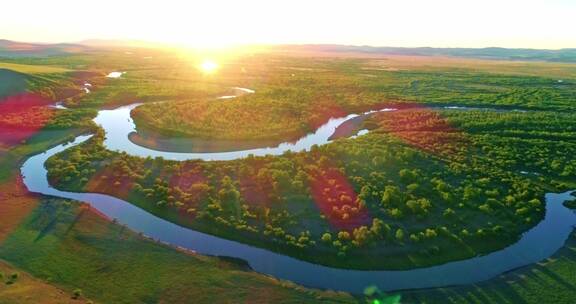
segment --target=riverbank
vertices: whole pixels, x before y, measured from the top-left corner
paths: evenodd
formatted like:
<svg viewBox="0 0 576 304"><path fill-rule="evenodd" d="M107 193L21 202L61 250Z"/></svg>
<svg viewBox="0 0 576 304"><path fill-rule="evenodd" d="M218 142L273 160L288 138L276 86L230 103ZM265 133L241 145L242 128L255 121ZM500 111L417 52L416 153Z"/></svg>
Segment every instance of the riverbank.
<svg viewBox="0 0 576 304"><path fill-rule="evenodd" d="M272 301L291 301L295 303L314 303L318 301L333 303L351 303L356 301L348 294L308 289L242 269L235 265L217 258L183 253L170 247L145 238L120 225L110 222L80 203L47 198L6 241L0 248L0 257L20 269L30 272L34 277L73 289L80 288L87 297L103 303L135 303L145 301L179 303L194 301L205 303L213 302L242 301L252 303L268 303ZM247 294L248 289L254 292Z"/></svg>
<svg viewBox="0 0 576 304"><path fill-rule="evenodd" d="M544 259L561 247L572 231L572 227L576 221L575 214L560 204L569 197L571 193L558 194L549 194L546 203L546 218L524 235L520 241L502 250L483 256L426 268L403 271L359 271L335 269L305 262L258 248L222 239L181 227L171 222L153 215L125 201L109 196L98 194L63 192L49 187L43 163L51 156L89 138L80 136L73 144L58 146L45 153L29 159L24 165L22 171L27 186L31 191L88 202L99 211L109 217L113 218L135 230L156 239L205 254L230 256L246 260L254 270L308 286L358 292L375 281L382 290L391 290L445 286L471 283L488 279L506 271ZM549 247L543 248L546 243Z"/></svg>
<svg viewBox="0 0 576 304"><path fill-rule="evenodd" d="M187 153L208 153L229 152L277 147L283 144L296 145L300 139L315 133L314 129L306 131L302 130L287 131L283 134L271 136L264 134L263 138L237 138L229 139L216 137L210 138L183 133L173 132L166 132L162 129L156 129L156 126L136 114L143 105L134 106L130 105L131 111L128 120L132 119L134 123L133 131L126 136L133 143L144 148L164 152ZM457 104L447 104L443 105L431 104L421 104L409 102L387 102L374 107L374 109L364 109L357 114L341 114L340 116L324 117L322 124L317 126L317 130L324 126L329 126L331 121L335 120L340 123L335 126L333 132L326 140L331 141L341 138L348 138L353 136L364 135L379 126L370 120L376 113L397 110L420 110L425 109L433 111L459 111L477 111L514 112L523 113L527 111L535 111L539 109L529 109L507 106L468 106ZM344 122L339 122L343 118L347 118ZM324 144L320 140L317 144Z"/></svg>
<svg viewBox="0 0 576 304"><path fill-rule="evenodd" d="M240 140L208 139L184 137L172 137L159 134L149 130L144 130L140 127L137 132L133 132L128 135L128 139L135 144L149 149L166 152L189 153L187 152L198 153L205 153L228 152L261 148L266 147L274 147L286 141L285 139Z"/></svg>
<svg viewBox="0 0 576 304"><path fill-rule="evenodd" d="M401 292L404 303L450 304L460 304L481 303L488 304L515 303L538 304L545 303L570 304L576 297L576 288L574 275L576 271L576 233L572 233L563 247L551 256L543 261L508 272L490 280L469 285L434 289L408 290Z"/></svg>

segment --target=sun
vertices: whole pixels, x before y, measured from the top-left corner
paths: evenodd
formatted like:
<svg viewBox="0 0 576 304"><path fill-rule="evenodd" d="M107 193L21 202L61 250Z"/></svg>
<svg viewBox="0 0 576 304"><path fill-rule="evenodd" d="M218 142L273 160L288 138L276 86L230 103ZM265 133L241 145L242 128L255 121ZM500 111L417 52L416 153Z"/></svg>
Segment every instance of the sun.
<svg viewBox="0 0 576 304"><path fill-rule="evenodd" d="M216 71L219 67L219 65L215 62L211 60L205 60L200 64L200 68L203 72L208 73L212 73Z"/></svg>

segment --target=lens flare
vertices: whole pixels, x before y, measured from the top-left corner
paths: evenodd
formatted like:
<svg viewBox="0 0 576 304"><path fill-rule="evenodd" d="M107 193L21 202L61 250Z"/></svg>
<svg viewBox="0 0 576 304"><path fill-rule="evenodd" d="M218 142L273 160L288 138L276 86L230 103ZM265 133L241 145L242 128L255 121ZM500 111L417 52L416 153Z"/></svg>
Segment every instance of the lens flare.
<svg viewBox="0 0 576 304"><path fill-rule="evenodd" d="M205 73L206 73L210 74L215 72L219 67L219 65L215 62L211 60L204 60L200 65L200 69Z"/></svg>

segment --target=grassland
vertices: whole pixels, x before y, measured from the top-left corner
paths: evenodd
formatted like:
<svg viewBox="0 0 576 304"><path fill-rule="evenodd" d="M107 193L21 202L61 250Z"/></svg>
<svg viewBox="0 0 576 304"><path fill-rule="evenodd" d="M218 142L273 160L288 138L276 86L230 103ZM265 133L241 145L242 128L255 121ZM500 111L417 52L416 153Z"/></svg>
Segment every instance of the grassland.
<svg viewBox="0 0 576 304"><path fill-rule="evenodd" d="M228 302L233 303L270 303L274 302L293 303L314 303L321 300L336 303L347 303L354 300L348 295L305 289L248 271L240 266L215 258L186 254L143 238L123 227L109 222L87 208L76 203L47 199L29 217L0 247L0 257L20 269L26 270L38 278L73 289L80 288L87 297L103 303L183 303L191 301L198 303Z"/></svg>
<svg viewBox="0 0 576 304"><path fill-rule="evenodd" d="M0 184L0 191L2 204L0 204L0 216L3 220L0 224L0 243L24 220L29 213L37 207L38 202L38 198L28 194L26 190L19 180L15 179L11 179Z"/></svg>
<svg viewBox="0 0 576 304"><path fill-rule="evenodd" d="M387 56L383 58L372 58L368 67L364 68L368 71L386 70L391 71L414 70L440 71L450 69L465 71L473 70L477 72L495 75L528 76L532 76L562 79L572 79L576 78L576 70L573 63L528 62L524 61L491 60L473 59L465 59L452 57L432 56Z"/></svg>
<svg viewBox="0 0 576 304"><path fill-rule="evenodd" d="M98 109L138 101L146 103L136 115L138 128L171 136L210 138L290 138L302 135L332 116L371 109L399 102L426 104L395 115L374 115L357 127L373 130L371 134L353 139L342 139L308 153L213 163L137 159L102 149L99 135L93 141L50 160L51 179L58 188L111 193L178 224L336 267L344 264L357 268L410 268L437 264L497 250L510 243L541 219L543 192L573 188L576 183L574 104L576 97L574 66L569 64L391 56L297 57L276 54L239 58L225 63L217 75L204 75L196 70L193 60L162 51L142 51L133 55L115 52L10 60L13 64L58 66L95 73L93 92L65 100L71 110L58 112L32 137L0 151L0 178L8 189L16 184L17 166L27 157L76 134L97 131L91 121ZM237 265L215 259L186 254L145 239L94 214L90 210L65 201L41 199L15 193L2 197L1 217L11 215L0 226L4 242L0 247L0 256L11 269L30 274L69 295L79 287L87 297L98 302L183 302L192 299L202 302L314 302L319 300L342 302L357 300L347 295L309 290L254 274ZM569 303L574 296L574 239L549 262L510 273L486 283L469 286L403 293L406 303L547 303ZM55 97L58 85L76 89L85 81L72 72L25 75L28 90ZM255 89L257 94L220 102L214 99L237 86ZM450 105L488 107L529 112L460 111L426 107ZM115 69L128 72L121 79L96 79Z"/></svg>
<svg viewBox="0 0 576 304"><path fill-rule="evenodd" d="M403 303L419 303L423 304L442 303L460 303L464 304L479 303L525 303L529 304L544 303L572 303L576 297L576 236L572 235L564 247L550 258L535 265L526 267L507 273L488 281L468 286L451 287L417 291L408 291L403 294Z"/></svg>
<svg viewBox="0 0 576 304"><path fill-rule="evenodd" d="M0 62L0 69L6 69L22 73L29 74L42 74L59 73L63 73L71 71L64 68L59 67L42 65L38 65L20 64L14 63Z"/></svg>
<svg viewBox="0 0 576 304"><path fill-rule="evenodd" d="M231 100L216 100L217 95L189 98L167 99L165 103L145 105L136 109L133 114L139 131L145 133L158 133L163 136L221 139L293 139L307 133L331 117L380 108L385 104L394 101L449 105L475 105L545 109L570 109L574 94L571 88L576 72L573 64L532 62L516 62L436 57L421 57L393 56L369 58L299 58L264 56L257 66L240 75L236 69L244 66L244 61L234 62L221 73L222 79L213 80L228 86L235 86L233 79L245 86L255 89L258 93ZM201 76L191 74L190 78L205 81ZM224 90L220 95L227 95Z"/></svg>
<svg viewBox="0 0 576 304"><path fill-rule="evenodd" d="M78 204L56 200L42 199L26 192L17 178L17 168L13 165L22 161L26 154L36 153L68 138L73 132L66 130L61 132L51 131L40 132L26 143L10 150L11 160L3 164L6 171L3 178L0 214L7 220L0 222L0 267L7 276L17 271L21 278L12 285L0 286L1 301L9 303L68 303L82 303L88 298L100 303L146 303L160 301L175 303L187 302L191 297L200 302L257 302L283 301L295 303L315 302L321 299L326 302L345 303L355 300L344 294L305 290L290 283L283 283L248 271L243 267L216 259L187 254L143 238L118 225L112 223ZM83 295L80 300L71 300L76 289L81 289ZM260 295L257 299L250 298L254 295L250 290ZM131 272L132 282L124 275ZM30 255L22 254L29 251Z"/></svg>
<svg viewBox="0 0 576 304"><path fill-rule="evenodd" d="M373 70L374 58L297 58L272 55L230 62L216 76L180 69L134 69L101 92L115 96L119 90L133 91L137 100L166 102L144 104L133 113L139 129L187 137L237 139L256 139L300 136L331 117L387 106L410 106L414 109L376 115L364 122L361 128L373 129L373 134L358 138L341 140L312 152L225 162L175 162L136 158L104 150L101 134L88 143L53 158L49 163L51 181L65 190L104 192L123 198L155 214L185 226L329 265L368 269L381 268L403 269L438 264L496 250L516 241L520 234L537 223L543 216L543 195L545 191L565 189L574 184L574 115L571 109L575 95L573 79L567 78L560 82L555 78L523 74L522 63L493 63L447 59L430 68L425 61L417 65L404 57L389 60L406 61L404 69ZM225 101L215 99L235 85L256 89L256 93ZM485 111L450 111L439 108L448 105L462 105L493 108ZM571 73L572 65L553 64L549 68ZM97 100L89 98L76 105L81 108L93 106ZM486 70L477 71L469 67L486 64ZM524 176L520 171L529 171L542 175ZM534 67L545 63L525 63Z"/></svg>
<svg viewBox="0 0 576 304"><path fill-rule="evenodd" d="M56 304L89 303L89 300L83 298L77 299L73 299L73 294L56 287L34 277L27 273L23 272L0 260L0 272L4 276L0 282L0 304L33 304L37 303ZM7 284L13 274L17 274L18 278Z"/></svg>
<svg viewBox="0 0 576 304"><path fill-rule="evenodd" d="M0 214L4 220L0 223L0 250L4 254L0 260L0 268L7 277L17 272L20 278L10 285L3 284L0 288L0 303L69 303L84 303L89 298L101 303L146 303L157 300L172 303L186 302L192 298L200 302L257 302L283 301L295 303L316 302L321 299L327 302L343 303L353 301L349 295L303 289L288 282L281 282L246 270L244 266L240 266L214 258L209 258L183 253L143 238L74 203L57 201L46 201L38 205L42 199L26 192L18 178L19 166L27 156L37 153L91 129L93 125L87 120L96 112L86 109L54 114L49 122L30 137L17 144L3 148L0 163L1 197ZM126 279L125 272L118 269L132 269L131 281ZM36 217L42 219L52 219L47 226L35 221ZM82 296L78 300L72 299L75 292L81 289ZM34 88L46 90L40 83L34 83ZM53 225L66 228L53 231ZM26 257L23 252L38 253ZM116 275L116 277L109 276L105 269ZM56 214L51 213L53 207L58 209ZM139 257L135 258L133 252L140 252ZM175 281L171 280L174 275L180 277ZM57 233L56 237L50 237L50 233ZM64 224L57 223L63 217ZM205 277L209 273L214 277ZM95 284L99 280L103 285ZM113 251L116 255L108 256ZM88 245L86 239L92 240ZM74 217L81 213L82 217Z"/></svg>
<svg viewBox="0 0 576 304"><path fill-rule="evenodd" d="M19 93L23 92L27 89L27 84L25 75L10 70L0 69L0 98Z"/></svg>

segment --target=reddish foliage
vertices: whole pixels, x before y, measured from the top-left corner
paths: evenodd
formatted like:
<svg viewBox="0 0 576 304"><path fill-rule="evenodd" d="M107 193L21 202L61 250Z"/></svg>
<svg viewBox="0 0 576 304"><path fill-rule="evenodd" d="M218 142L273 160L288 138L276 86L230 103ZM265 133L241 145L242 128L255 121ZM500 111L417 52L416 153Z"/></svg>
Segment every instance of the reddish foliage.
<svg viewBox="0 0 576 304"><path fill-rule="evenodd" d="M64 86L53 89L53 94L54 94L52 98L55 100L59 100L59 101L67 99L72 98L78 97L84 94L85 90L79 90L78 88L74 87L65 87Z"/></svg>
<svg viewBox="0 0 576 304"><path fill-rule="evenodd" d="M175 193L176 199L177 200L185 204L185 208L181 211L185 211L189 208L198 206L204 197L205 198L209 191L208 186L209 181L208 180L202 171L202 167L194 163L184 163L179 169L169 175L168 187L173 189L177 187L190 195L181 197Z"/></svg>
<svg viewBox="0 0 576 304"><path fill-rule="evenodd" d="M378 114L376 117L383 130L400 138L411 145L430 152L444 154L449 154L456 153L459 148L464 144L462 133L458 130L452 127L447 120L442 117L439 113L429 108L414 104L405 104L402 110Z"/></svg>
<svg viewBox="0 0 576 304"><path fill-rule="evenodd" d="M6 97L0 101L0 144L11 145L17 144L33 135L41 129L52 118L54 111L46 106L51 103L51 101L37 94L29 93L25 93Z"/></svg>
<svg viewBox="0 0 576 304"><path fill-rule="evenodd" d="M247 170L240 173L237 178L239 185L239 190L242 197L249 205L256 206L269 207L274 200L278 198L279 185L274 183L274 178L269 174L270 172L266 170L266 161L255 159L247 160Z"/></svg>
<svg viewBox="0 0 576 304"><path fill-rule="evenodd" d="M52 89L53 91L53 99L59 101L66 100L67 105L71 105L78 104L81 98L86 95L85 89L87 89L91 92L93 92L101 85L106 81L106 79L103 74L97 72L81 71L77 71L69 73L70 80L75 86L61 86ZM86 84L90 84L87 87Z"/></svg>
<svg viewBox="0 0 576 304"><path fill-rule="evenodd" d="M107 80L104 77L105 75L101 73L97 72L87 71L75 71L70 73L73 82L78 85L82 85L87 82L88 82L93 85L96 83L103 83Z"/></svg>
<svg viewBox="0 0 576 304"><path fill-rule="evenodd" d="M201 170L203 169L196 164L192 163L184 163L177 171L170 175L169 186L172 187L178 187L181 189L185 190L189 189L192 185L200 183L207 183L207 179Z"/></svg>
<svg viewBox="0 0 576 304"><path fill-rule="evenodd" d="M274 193L273 186L271 183L263 183L259 181L253 176L249 175L246 175L239 178L240 188L240 192L245 201L253 205L264 206L269 206Z"/></svg>
<svg viewBox="0 0 576 304"><path fill-rule="evenodd" d="M316 113L310 117L308 122L309 128L313 130L316 129L327 122L330 118L339 117L343 117L348 114L346 110L337 105L334 101L326 100L326 101L315 103L313 107L311 108L310 113Z"/></svg>
<svg viewBox="0 0 576 304"><path fill-rule="evenodd" d="M313 174L313 180L310 185L311 192L314 200L320 210L326 217L331 225L338 230L344 230L351 231L355 228L365 225L370 225L372 219L365 207L358 205L357 196L351 184L341 172L334 168L329 168Z"/></svg>
<svg viewBox="0 0 576 304"><path fill-rule="evenodd" d="M114 196L126 199L129 195L132 190L134 183L134 179L129 176L123 175L118 174L118 170L110 166L101 170L92 176L88 182L86 186L86 191L104 193L108 193L112 190Z"/></svg>

